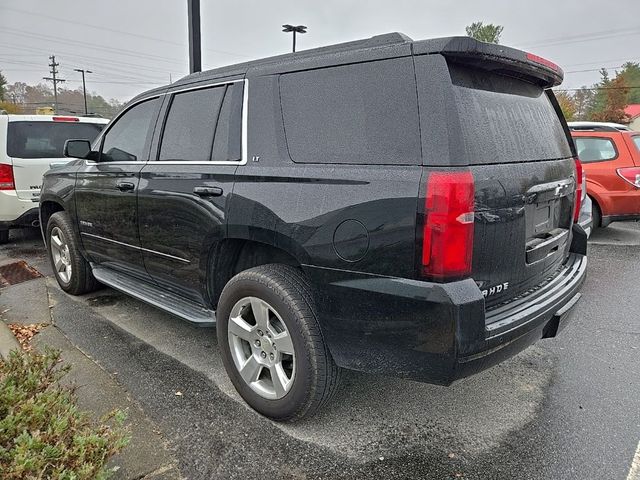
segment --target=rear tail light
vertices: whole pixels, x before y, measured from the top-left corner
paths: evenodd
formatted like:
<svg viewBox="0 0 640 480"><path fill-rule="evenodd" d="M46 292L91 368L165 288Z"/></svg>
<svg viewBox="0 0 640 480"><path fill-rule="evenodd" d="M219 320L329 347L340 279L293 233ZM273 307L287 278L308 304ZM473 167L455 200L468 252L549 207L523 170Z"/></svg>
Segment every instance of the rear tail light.
<svg viewBox="0 0 640 480"><path fill-rule="evenodd" d="M542 65L553 70L557 72L559 71L559 66L553 62L545 58L539 56L532 53L526 53L526 57L528 61Z"/></svg>
<svg viewBox="0 0 640 480"><path fill-rule="evenodd" d="M431 172L427 179L422 230L422 248L419 266L421 276L432 280L443 281L463 278L471 274L474 230L474 180L470 171L455 171L453 172Z"/></svg>
<svg viewBox="0 0 640 480"><path fill-rule="evenodd" d="M580 160L577 158L575 158L576 174L576 186L575 201L574 222L578 222L580 214L581 207L583 195L583 169Z"/></svg>
<svg viewBox="0 0 640 480"><path fill-rule="evenodd" d="M631 167L627 168L621 168L616 170L619 176L632 185L637 188L640 188L640 167Z"/></svg>
<svg viewBox="0 0 640 480"><path fill-rule="evenodd" d="M79 117L62 116L55 116L51 119L55 122L79 122Z"/></svg>
<svg viewBox="0 0 640 480"><path fill-rule="evenodd" d="M14 178L12 165L4 164L0 164L0 190L15 190Z"/></svg>

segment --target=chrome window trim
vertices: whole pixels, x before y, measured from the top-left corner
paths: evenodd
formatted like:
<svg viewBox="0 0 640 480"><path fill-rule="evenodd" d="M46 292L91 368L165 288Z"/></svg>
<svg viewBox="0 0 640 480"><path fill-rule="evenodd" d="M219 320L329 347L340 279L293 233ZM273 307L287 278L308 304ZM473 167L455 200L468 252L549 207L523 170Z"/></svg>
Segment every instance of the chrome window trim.
<svg viewBox="0 0 640 480"><path fill-rule="evenodd" d="M107 165L152 165L156 164L173 165L233 165L240 166L248 164L248 79L241 79L197 86L169 92L165 92L156 96L143 99L131 105L124 111L114 118L112 122L115 122L122 115L131 108L140 103L167 95L171 95L183 92L208 88L242 82L244 83L243 94L243 100L241 126L241 145L242 153L240 161L162 161L155 160L139 161L103 162L98 162L85 160L85 166L93 166L102 164ZM95 140L101 142L106 130Z"/></svg>
<svg viewBox="0 0 640 480"><path fill-rule="evenodd" d="M190 260L184 259L180 257L149 249L137 246L132 245L127 243L118 241L101 236L93 234L86 232L79 232L85 236L91 237L134 249L169 258L180 261L184 263L191 264Z"/></svg>

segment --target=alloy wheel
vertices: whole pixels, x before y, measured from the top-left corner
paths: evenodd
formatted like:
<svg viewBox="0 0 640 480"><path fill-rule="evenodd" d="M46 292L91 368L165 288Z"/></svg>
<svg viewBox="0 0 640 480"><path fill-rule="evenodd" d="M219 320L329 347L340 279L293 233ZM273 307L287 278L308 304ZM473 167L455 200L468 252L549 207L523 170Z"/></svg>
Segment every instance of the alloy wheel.
<svg viewBox="0 0 640 480"><path fill-rule="evenodd" d="M50 246L55 270L56 274L63 283L69 283L71 279L72 271L71 257L68 244L65 236L59 227L54 227L51 232L50 239Z"/></svg>
<svg viewBox="0 0 640 480"><path fill-rule="evenodd" d="M263 300L256 297L244 297L235 304L231 311L228 323L228 339L232 357L240 376L253 391L264 398L273 400L283 398L293 386L295 371L295 354L290 333L278 312L273 307Z"/></svg>

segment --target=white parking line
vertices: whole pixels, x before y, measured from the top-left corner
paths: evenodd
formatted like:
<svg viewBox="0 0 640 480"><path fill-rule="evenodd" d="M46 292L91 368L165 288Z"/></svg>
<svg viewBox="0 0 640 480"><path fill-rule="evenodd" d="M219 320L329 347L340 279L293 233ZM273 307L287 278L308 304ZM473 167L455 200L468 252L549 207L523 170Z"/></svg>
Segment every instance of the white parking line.
<svg viewBox="0 0 640 480"><path fill-rule="evenodd" d="M632 461L630 469L628 474L626 480L640 480L640 441L639 441L634 457Z"/></svg>

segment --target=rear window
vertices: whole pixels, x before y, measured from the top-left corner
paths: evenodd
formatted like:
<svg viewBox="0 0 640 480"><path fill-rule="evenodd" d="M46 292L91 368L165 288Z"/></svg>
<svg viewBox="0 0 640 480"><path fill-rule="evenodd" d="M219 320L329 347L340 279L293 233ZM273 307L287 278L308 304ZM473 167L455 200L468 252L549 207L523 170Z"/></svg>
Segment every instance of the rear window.
<svg viewBox="0 0 640 480"><path fill-rule="evenodd" d="M617 158L617 152L612 140L607 138L585 137L574 137L574 140L580 161L584 163L588 163L611 160Z"/></svg>
<svg viewBox="0 0 640 480"><path fill-rule="evenodd" d="M63 157L63 147L66 140L71 139L85 139L92 142L105 125L91 123L67 122L17 121L19 122L8 122L7 154L11 157L27 159Z"/></svg>
<svg viewBox="0 0 640 480"><path fill-rule="evenodd" d="M571 157L571 149L561 122L548 96L542 88L519 79L457 64L450 64L450 71L453 84L454 99L460 121L461 137L469 164L488 164L558 159Z"/></svg>
<svg viewBox="0 0 640 480"><path fill-rule="evenodd" d="M640 136L636 136L632 137L634 143L639 152L640 152Z"/></svg>
<svg viewBox="0 0 640 480"><path fill-rule="evenodd" d="M305 163L372 164L420 164L420 138L415 78L411 57L326 68L285 74L280 77L281 98L286 137L290 155L293 161Z"/></svg>

